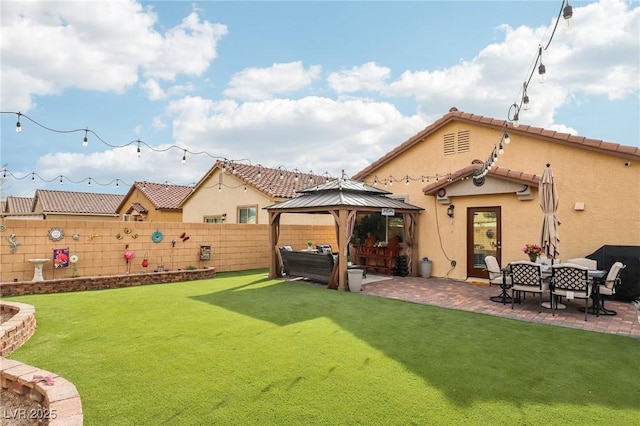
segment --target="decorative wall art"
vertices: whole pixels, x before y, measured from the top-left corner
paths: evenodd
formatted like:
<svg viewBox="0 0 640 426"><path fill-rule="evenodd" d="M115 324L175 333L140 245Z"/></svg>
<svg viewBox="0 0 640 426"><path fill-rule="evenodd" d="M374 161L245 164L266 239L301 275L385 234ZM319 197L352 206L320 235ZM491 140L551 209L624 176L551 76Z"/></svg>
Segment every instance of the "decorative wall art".
<svg viewBox="0 0 640 426"><path fill-rule="evenodd" d="M53 264L55 269L65 268L69 266L69 248L60 248L58 249L53 249Z"/></svg>
<svg viewBox="0 0 640 426"><path fill-rule="evenodd" d="M201 245L200 248L200 254L199 256L201 261L207 261L211 259L211 246L209 245Z"/></svg>
<svg viewBox="0 0 640 426"><path fill-rule="evenodd" d="M11 254L15 254L20 243L17 242L17 237L15 233L12 233L7 237L6 238L10 245L10 250Z"/></svg>
<svg viewBox="0 0 640 426"><path fill-rule="evenodd" d="M162 232L158 230L157 230L152 233L151 238L154 243L159 243L163 241L164 237L164 236Z"/></svg>
<svg viewBox="0 0 640 426"><path fill-rule="evenodd" d="M64 232L61 228L57 227L52 227L48 232L48 236L50 240L55 241L59 241L64 238Z"/></svg>

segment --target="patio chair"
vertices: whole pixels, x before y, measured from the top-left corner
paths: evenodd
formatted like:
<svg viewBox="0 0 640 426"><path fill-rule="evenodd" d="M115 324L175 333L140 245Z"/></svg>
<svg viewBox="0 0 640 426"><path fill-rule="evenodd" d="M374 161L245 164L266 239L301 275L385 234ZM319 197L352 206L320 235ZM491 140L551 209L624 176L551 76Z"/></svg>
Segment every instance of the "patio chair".
<svg viewBox="0 0 640 426"><path fill-rule="evenodd" d="M538 263L527 261L519 261L510 264L512 299L512 310L514 307L514 303L516 296L520 297L520 293L533 293L539 295L538 308L538 312L541 313L542 303L542 293L549 290L549 285L547 281L542 278L542 265Z"/></svg>
<svg viewBox="0 0 640 426"><path fill-rule="evenodd" d="M620 282L620 274L622 270L627 266L620 262L615 262L611 267L609 271L604 284L600 284L598 289L599 291L599 306L601 315L615 315L618 313L613 310L607 310L604 305L605 297L609 297L615 294L616 287Z"/></svg>
<svg viewBox="0 0 640 426"><path fill-rule="evenodd" d="M574 299L585 299L585 321L587 321L589 306L589 301L593 287L588 274L590 268L574 264L563 263L551 266L552 272L550 285L551 295L551 304L553 315L555 315L558 297L564 297L569 300Z"/></svg>
<svg viewBox="0 0 640 426"><path fill-rule="evenodd" d="M484 261L486 266L486 270L489 276L489 286L494 284L499 285L503 285L503 273L497 260L495 256L485 256Z"/></svg>

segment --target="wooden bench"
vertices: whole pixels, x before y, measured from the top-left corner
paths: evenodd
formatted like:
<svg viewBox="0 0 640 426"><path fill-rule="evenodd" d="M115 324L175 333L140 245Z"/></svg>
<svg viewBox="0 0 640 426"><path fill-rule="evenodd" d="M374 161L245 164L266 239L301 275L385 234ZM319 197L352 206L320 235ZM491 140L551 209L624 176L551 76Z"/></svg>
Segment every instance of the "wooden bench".
<svg viewBox="0 0 640 426"><path fill-rule="evenodd" d="M283 267L283 274L296 277L302 277L325 284L329 284L335 264L333 255L330 253L316 253L308 251L292 251L281 249L280 251Z"/></svg>

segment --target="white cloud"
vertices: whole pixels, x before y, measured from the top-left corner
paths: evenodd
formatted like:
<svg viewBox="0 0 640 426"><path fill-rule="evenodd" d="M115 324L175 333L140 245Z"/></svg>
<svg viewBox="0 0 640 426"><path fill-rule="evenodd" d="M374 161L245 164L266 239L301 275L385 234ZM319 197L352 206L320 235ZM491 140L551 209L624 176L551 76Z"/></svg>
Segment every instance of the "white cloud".
<svg viewBox="0 0 640 426"><path fill-rule="evenodd" d="M562 18L548 50L543 50L542 59L547 71L547 83L539 84L537 68L533 68L540 45L546 46L555 21L535 29L523 26L514 29L506 25L497 28L505 35L503 40L485 47L473 59L439 70L406 71L381 92L388 96L411 96L418 102L423 118L429 122L438 118L450 107L455 106L461 110L498 118L506 118L510 104L520 102L523 84L533 70L533 75L528 87L528 93L533 105L532 109L521 113L521 122L547 128L564 128L554 122L555 112L577 96L604 95L613 100L638 95L640 84L638 77L640 73L640 7L630 11L629 4L618 0L604 0L575 9L569 32Z"/></svg>
<svg viewBox="0 0 640 426"><path fill-rule="evenodd" d="M200 22L195 12L184 19L181 24L163 33L154 30L158 18L153 11L132 0L102 2L2 2L1 70L2 76L2 109L27 111L33 107L33 97L59 93L68 88L122 93L138 81L138 72L143 69L148 77L171 80L179 74L200 75L216 56L216 42L227 33L223 25Z"/></svg>
<svg viewBox="0 0 640 426"><path fill-rule="evenodd" d="M326 170L337 176L343 168L349 173L354 173L391 149L403 138L407 138L424 127L426 123L417 116L405 117L390 103L358 100L338 101L326 98L309 96L298 100L281 99L240 103L229 101L216 102L198 97L189 97L171 103L167 113L174 118L174 136L192 150L204 150L216 156L232 159L248 158L263 165L273 167L294 165L302 170L314 169L318 174Z"/></svg>
<svg viewBox="0 0 640 426"><path fill-rule="evenodd" d="M311 66L306 69L301 61L286 63L276 63L267 68L247 68L234 75L229 83L229 88L224 91L225 96L243 100L264 100L271 99L276 95L290 94L307 87L315 80L319 78L321 71L321 66Z"/></svg>
<svg viewBox="0 0 640 426"><path fill-rule="evenodd" d="M155 79L151 78L144 82L141 86L146 92L148 100L160 100L165 98L165 94L159 83Z"/></svg>
<svg viewBox="0 0 640 426"><path fill-rule="evenodd" d="M327 79L328 84L332 89L338 93L350 93L360 91L379 91L385 88L386 80L390 78L391 70L386 67L379 66L374 62L370 62L359 66L355 66L350 70L346 70L330 73Z"/></svg>
<svg viewBox="0 0 640 426"><path fill-rule="evenodd" d="M207 70L211 61L217 57L217 41L227 34L227 26L200 21L197 13L191 13L177 26L168 30L164 36L159 48L159 54L149 63L144 64L145 73L149 76L167 80L173 80L177 74L194 75L200 75Z"/></svg>

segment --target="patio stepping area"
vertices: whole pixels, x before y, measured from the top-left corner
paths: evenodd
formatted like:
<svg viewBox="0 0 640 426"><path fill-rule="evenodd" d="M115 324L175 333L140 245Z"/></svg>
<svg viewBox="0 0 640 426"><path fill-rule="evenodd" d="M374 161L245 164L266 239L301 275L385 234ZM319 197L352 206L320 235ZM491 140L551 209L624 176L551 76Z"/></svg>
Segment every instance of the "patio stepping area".
<svg viewBox="0 0 640 426"><path fill-rule="evenodd" d="M605 306L618 312L616 316L604 316L588 315L588 321L584 321L584 313L577 308L585 305L582 300L570 301L562 300L568 307L563 310L557 310L554 317L550 309L543 308L541 313L538 313L538 299L530 295L513 309L510 302L504 304L490 301L490 297L500 295L501 289L497 286L490 287L482 283L476 283L440 278L404 277L391 276L386 279L371 276L372 280L364 279L362 294L408 301L416 303L492 315L524 321L534 322L625 336L640 338L640 313L632 303L614 300L607 300ZM542 300L548 300L548 294Z"/></svg>

